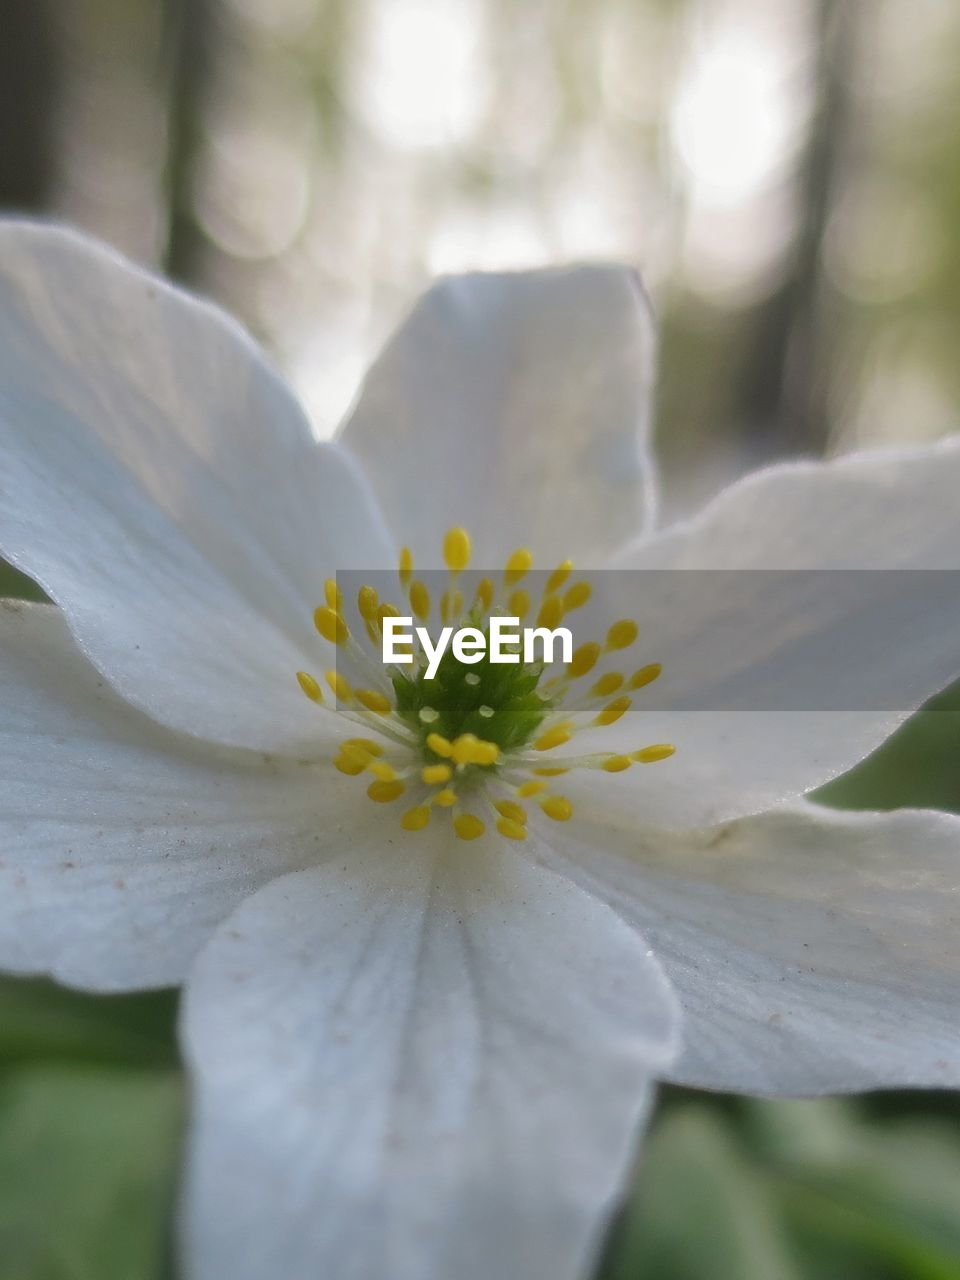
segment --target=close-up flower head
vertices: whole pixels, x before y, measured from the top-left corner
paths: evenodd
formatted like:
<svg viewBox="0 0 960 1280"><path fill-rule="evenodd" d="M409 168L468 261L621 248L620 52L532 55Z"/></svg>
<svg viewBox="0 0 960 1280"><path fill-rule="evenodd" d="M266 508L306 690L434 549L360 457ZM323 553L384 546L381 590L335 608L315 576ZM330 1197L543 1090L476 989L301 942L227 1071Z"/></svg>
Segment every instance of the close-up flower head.
<svg viewBox="0 0 960 1280"><path fill-rule="evenodd" d="M676 152L691 171L688 229L716 205L714 233L689 231L714 292L696 321L628 243L500 234L452 214L417 277L378 266L393 295L365 296L351 256L387 251L345 219L341 254L321 216L264 251L299 189L251 121L273 108L230 105L230 58L280 56L333 19L245 2L229 20L215 3L179 16L172 87L169 249L159 258L56 202L9 200L0 233L0 972L0 1280L927 1280L960 1270L960 938L960 505L960 419L893 437L861 426L900 377L879 339L862 376L856 433L830 444L819 427L853 402L852 353L868 332L837 321L852 217L852 196L834 193L828 124L853 139L854 92L832 80L858 25L823 16L805 37L828 86L789 125L810 132L799 170L803 214L764 296L762 255L734 288L731 262L761 236L744 155L799 146L748 132L758 110L777 120L757 31L787 67L795 35L744 3L724 36L704 15L671 108ZM406 32L413 6L364 6L367 37L344 63L371 92L338 146L356 223L375 137L399 175L456 145L425 122L466 129L479 33L436 110L396 79L456 59L442 11ZM716 442L672 427L677 404L738 426ZM294 243L329 279L318 300L296 276ZM720 314L753 318L734 343L702 338ZM590 225L581 202L557 195L557 227ZM605 94L616 84L614 26L604 29ZM318 337L285 348L307 312ZM377 341L349 338L367 310ZM385 199L381 236L404 221ZM268 217L270 183L288 193Z"/></svg>

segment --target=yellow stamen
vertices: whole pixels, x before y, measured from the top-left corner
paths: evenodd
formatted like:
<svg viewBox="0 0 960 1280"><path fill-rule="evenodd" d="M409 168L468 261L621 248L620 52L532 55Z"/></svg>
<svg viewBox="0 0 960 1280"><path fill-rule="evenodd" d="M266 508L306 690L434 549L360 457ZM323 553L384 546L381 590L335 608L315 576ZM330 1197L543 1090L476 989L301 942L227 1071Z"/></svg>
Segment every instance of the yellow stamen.
<svg viewBox="0 0 960 1280"><path fill-rule="evenodd" d="M557 596L552 595L545 597L538 613L536 625L553 629L559 626L564 616L562 600Z"/></svg>
<svg viewBox="0 0 960 1280"><path fill-rule="evenodd" d="M409 547L403 547L400 553L398 575L401 585L405 588L409 582L412 575L414 564L412 553Z"/></svg>
<svg viewBox="0 0 960 1280"><path fill-rule="evenodd" d="M410 585L409 592L410 603L415 615L422 621L428 620L431 607L429 591L421 580L416 580Z"/></svg>
<svg viewBox="0 0 960 1280"><path fill-rule="evenodd" d="M477 587L475 599L478 604L487 612L490 608L494 595L494 583L488 578L482 578Z"/></svg>
<svg viewBox="0 0 960 1280"><path fill-rule="evenodd" d="M444 560L447 567L452 573L458 573L466 569L469 563L471 554L471 543L469 535L466 530L461 527L454 527L447 532L444 539L443 550Z"/></svg>
<svg viewBox="0 0 960 1280"><path fill-rule="evenodd" d="M449 765L442 764L424 766L421 771L421 777L424 783L430 785L441 784L448 781L452 775L452 771Z"/></svg>
<svg viewBox="0 0 960 1280"><path fill-rule="evenodd" d="M546 777L551 777L564 775L570 771L568 767L544 767L532 770L537 776Z"/></svg>
<svg viewBox="0 0 960 1280"><path fill-rule="evenodd" d="M467 841L475 839L483 835L486 829L482 820L470 813L464 813L459 815L454 819L453 824L456 834L459 838Z"/></svg>
<svg viewBox="0 0 960 1280"><path fill-rule="evenodd" d="M378 779L370 783L367 789L367 794L370 799L378 803L389 803L399 798L405 792L405 784L400 780L384 780Z"/></svg>
<svg viewBox="0 0 960 1280"><path fill-rule="evenodd" d="M632 699L624 694L608 703L595 718L593 723L602 726L610 725L620 719L632 705Z"/></svg>
<svg viewBox="0 0 960 1280"><path fill-rule="evenodd" d="M341 615L333 609L327 606L319 606L314 612L314 622L317 630L325 639L334 644L341 645L345 643L349 637L349 630L345 621Z"/></svg>
<svg viewBox="0 0 960 1280"><path fill-rule="evenodd" d="M628 647L633 644L637 637L638 627L635 621L627 619L623 619L616 622L609 628L606 639L606 649L611 650L620 650Z"/></svg>
<svg viewBox="0 0 960 1280"><path fill-rule="evenodd" d="M580 678L590 672L596 664L602 652L600 644L594 642L588 642L579 646L574 652L571 660L567 667L568 674L572 679Z"/></svg>
<svg viewBox="0 0 960 1280"><path fill-rule="evenodd" d="M661 663L651 663L640 668L632 675L626 687L633 690L641 688L655 681L660 675L663 669Z"/></svg>
<svg viewBox="0 0 960 1280"><path fill-rule="evenodd" d="M592 593L591 585L585 581L579 581L571 586L563 597L564 611L570 611L580 608L588 602Z"/></svg>
<svg viewBox="0 0 960 1280"><path fill-rule="evenodd" d="M552 795L540 800L540 807L547 816L556 821L566 821L570 819L573 813L573 807L569 800L562 796Z"/></svg>
<svg viewBox="0 0 960 1280"><path fill-rule="evenodd" d="M573 734L567 725L562 723L548 730L533 742L533 748L538 751L546 751L567 743Z"/></svg>
<svg viewBox="0 0 960 1280"><path fill-rule="evenodd" d="M603 763L601 767L608 772L615 773L623 771L627 769L631 766L631 761L628 756L620 755L611 755Z"/></svg>
<svg viewBox="0 0 960 1280"><path fill-rule="evenodd" d="M334 579L326 579L324 585L324 596L326 604L330 609L338 613L342 611L343 601L342 592Z"/></svg>
<svg viewBox="0 0 960 1280"><path fill-rule="evenodd" d="M358 591L357 605L359 613L364 620L369 622L376 619L379 602L378 592L371 586L363 584Z"/></svg>
<svg viewBox="0 0 960 1280"><path fill-rule="evenodd" d="M501 835L509 839L521 841L527 838L527 829L523 824L501 816L496 822L496 826Z"/></svg>
<svg viewBox="0 0 960 1280"><path fill-rule="evenodd" d="M356 776L363 772L367 764L354 759L347 755L341 754L334 759L334 766L342 773L349 776Z"/></svg>
<svg viewBox="0 0 960 1280"><path fill-rule="evenodd" d="M641 763L654 763L670 757L675 753L676 747L671 744L653 744L632 753L632 759Z"/></svg>
<svg viewBox="0 0 960 1280"><path fill-rule="evenodd" d="M527 820L527 815L526 811L522 806L511 800L507 799L503 799L495 802L495 807L502 817L521 825L525 824Z"/></svg>
<svg viewBox="0 0 960 1280"><path fill-rule="evenodd" d="M525 618L530 608L530 599L528 593L521 589L518 589L511 593L508 602L508 610L509 616L516 616L521 619Z"/></svg>
<svg viewBox="0 0 960 1280"><path fill-rule="evenodd" d="M433 805L438 807L445 808L451 807L456 803L457 799L455 791L449 788L445 788L435 794L432 798Z"/></svg>
<svg viewBox="0 0 960 1280"><path fill-rule="evenodd" d="M436 755L446 759L451 757L453 748L449 740L438 733L432 732L426 737L426 744Z"/></svg>
<svg viewBox="0 0 960 1280"><path fill-rule="evenodd" d="M539 794L543 792L547 789L547 783L535 780L529 780L516 788L516 795L521 798L528 798Z"/></svg>
<svg viewBox="0 0 960 1280"><path fill-rule="evenodd" d="M590 691L592 695L599 697L605 697L617 691L624 682L624 678L622 674L614 672L610 672L602 676L592 687Z"/></svg>
<svg viewBox="0 0 960 1280"><path fill-rule="evenodd" d="M441 621L446 624L461 617L463 606L463 596L459 590L443 592L441 600Z"/></svg>
<svg viewBox="0 0 960 1280"><path fill-rule="evenodd" d="M358 737L346 740L341 744L343 748L356 748L366 751L370 756L377 757L382 756L383 752L383 748L381 744L369 738L364 738Z"/></svg>
<svg viewBox="0 0 960 1280"><path fill-rule="evenodd" d="M529 572L533 563L533 554L528 548L518 548L508 557L504 571L504 581L507 586L515 585Z"/></svg>
<svg viewBox="0 0 960 1280"><path fill-rule="evenodd" d="M329 686L337 698L342 701L349 701L352 697L353 692L348 680L335 670L330 670L325 673L325 678Z"/></svg>
<svg viewBox="0 0 960 1280"><path fill-rule="evenodd" d="M319 703L324 702L322 688L314 677L307 672L299 671L296 674L300 687L303 692L311 701Z"/></svg>
<svg viewBox="0 0 960 1280"><path fill-rule="evenodd" d="M395 769L390 765L384 761L374 760L369 763L367 767L374 776L385 782L392 782L397 780L397 774Z"/></svg>
<svg viewBox="0 0 960 1280"><path fill-rule="evenodd" d="M492 742L483 740L470 733L460 735L452 744L451 749L453 761L459 765L475 764L485 766L495 764L499 756L499 748L497 744Z"/></svg>
<svg viewBox="0 0 960 1280"><path fill-rule="evenodd" d="M384 694L375 690L359 689L355 691L355 696L358 702L370 711L379 715L388 715L392 709L392 703Z"/></svg>
<svg viewBox="0 0 960 1280"><path fill-rule="evenodd" d="M564 559L550 575L547 581L545 591L548 594L558 591L567 581L573 568L573 561Z"/></svg>
<svg viewBox="0 0 960 1280"><path fill-rule="evenodd" d="M406 830L413 832L424 829L429 823L431 812L429 806L417 806L407 811L401 818L401 826Z"/></svg>
<svg viewBox="0 0 960 1280"><path fill-rule="evenodd" d="M341 744L340 756L344 759L361 766L361 768L365 768L372 764L376 758L364 747L347 742Z"/></svg>

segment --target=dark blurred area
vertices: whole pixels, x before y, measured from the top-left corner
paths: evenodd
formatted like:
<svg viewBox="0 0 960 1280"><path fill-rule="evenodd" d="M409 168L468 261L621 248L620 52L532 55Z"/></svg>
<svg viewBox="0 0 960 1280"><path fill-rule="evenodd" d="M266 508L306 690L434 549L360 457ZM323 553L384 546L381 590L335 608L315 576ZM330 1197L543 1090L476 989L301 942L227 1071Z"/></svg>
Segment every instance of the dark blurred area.
<svg viewBox="0 0 960 1280"><path fill-rule="evenodd" d="M370 357L424 282L440 272L523 267L573 258L622 258L642 268L662 322L659 436L670 513L680 512L744 469L778 457L930 440L957 428L960 361L960 5L940 0L353 0L0 0L0 208L65 219L218 301L242 318L299 388L321 436L333 432ZM657 1119L636 1192L609 1242L604 1280L960 1280L960 1108L954 1098L906 1093L855 1101L763 1103L670 1092ZM0 1280L158 1280L175 1275L170 1239L183 1104L172 993L98 1000L37 982L0 984ZM854 808L930 804L960 811L960 697L955 691L916 718L873 760L826 790L825 800ZM28 595L30 587L0 567L0 591Z"/></svg>

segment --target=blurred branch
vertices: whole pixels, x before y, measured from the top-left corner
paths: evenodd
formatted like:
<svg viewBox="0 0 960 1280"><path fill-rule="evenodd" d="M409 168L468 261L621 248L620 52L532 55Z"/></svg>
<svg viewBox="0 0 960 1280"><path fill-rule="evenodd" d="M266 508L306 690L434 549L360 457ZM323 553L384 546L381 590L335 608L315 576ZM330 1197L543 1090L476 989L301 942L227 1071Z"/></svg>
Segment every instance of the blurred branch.
<svg viewBox="0 0 960 1280"><path fill-rule="evenodd" d="M806 145L798 161L797 180L800 221L786 275L779 287L758 310L750 359L740 380L738 412L752 449L767 457L797 453L822 453L828 441L827 368L823 330L822 244L835 198L838 168L849 126L851 70L858 43L861 0L817 0L814 10L815 103Z"/></svg>
<svg viewBox="0 0 960 1280"><path fill-rule="evenodd" d="M0 0L0 116L3 122L0 132L0 207L37 212L46 209L52 200L56 176L55 170L57 89L59 66L59 44L50 0Z"/></svg>
<svg viewBox="0 0 960 1280"><path fill-rule="evenodd" d="M216 22L216 0L163 0L164 42L167 56L168 132L165 184L168 214L168 228L164 267L169 276L187 283L196 282L200 274L205 245L204 236L195 216L193 190L202 148L204 101L210 69Z"/></svg>

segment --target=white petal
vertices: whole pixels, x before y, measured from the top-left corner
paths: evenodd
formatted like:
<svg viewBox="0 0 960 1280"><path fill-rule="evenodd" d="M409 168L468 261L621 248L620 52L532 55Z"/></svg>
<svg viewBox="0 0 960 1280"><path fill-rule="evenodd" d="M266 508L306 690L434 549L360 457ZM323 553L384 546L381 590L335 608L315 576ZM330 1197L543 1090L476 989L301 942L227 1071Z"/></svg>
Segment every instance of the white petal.
<svg viewBox="0 0 960 1280"><path fill-rule="evenodd" d="M339 775L327 768L322 776L297 764L272 764L255 755L210 747L157 726L110 690L76 648L56 607L2 602L0 614L0 967L24 973L47 972L70 984L101 990L117 990L179 982L211 930L247 895L274 876L324 857L335 821Z"/></svg>
<svg viewBox="0 0 960 1280"><path fill-rule="evenodd" d="M517 546L529 546L547 568L571 555L586 563L602 563L621 540L634 536L651 517L653 481L646 449L655 342L650 311L636 274L624 268L595 266L501 275L471 275L443 280L425 295L372 368L341 440L360 458L377 491L398 541L411 546L419 561L436 566L445 530L463 524L474 538L476 565L493 569Z"/></svg>
<svg viewBox="0 0 960 1280"><path fill-rule="evenodd" d="M888 1086L960 1086L960 818L931 811L852 814L805 804L795 810L773 813L694 833L625 832L586 823L580 833L550 833L561 855L553 864L608 902L649 937L684 1005L684 1052L670 1076L683 1084L751 1093L804 1095Z"/></svg>
<svg viewBox="0 0 960 1280"><path fill-rule="evenodd" d="M675 1017L673 999L643 941L607 908L501 845L450 846L448 829L389 839L381 849L345 837L343 859L275 882L241 907L201 956L185 1009L186 1050L197 1080L197 1124L188 1194L188 1257L196 1280L335 1277L339 1280L523 1280L540 1275L562 1280L583 1275L625 1176L652 1076L669 1062Z"/></svg>
<svg viewBox="0 0 960 1280"><path fill-rule="evenodd" d="M317 446L298 406L243 332L219 312L152 278L78 235L56 228L5 221L0 235L0 552L36 579L64 608L72 629L90 658L125 697L172 727L235 745L298 751L311 739L319 715L298 692L294 672L324 663L323 645L311 628L312 609L322 600L323 577L337 569L383 563L388 556L381 521L354 464L333 446Z"/></svg>
<svg viewBox="0 0 960 1280"><path fill-rule="evenodd" d="M960 443L960 439L907 454L863 456L828 464L803 464L771 469L727 490L698 520L665 533L620 558L621 570L597 576L594 613L636 618L641 634L631 661L664 663L663 677L636 695L633 711L597 737L597 744L624 751L652 742L673 742L678 754L666 764L590 784L613 804L642 812L651 824L700 825L758 811L807 791L853 766L925 700L960 674L960 600L956 572L960 567Z"/></svg>

